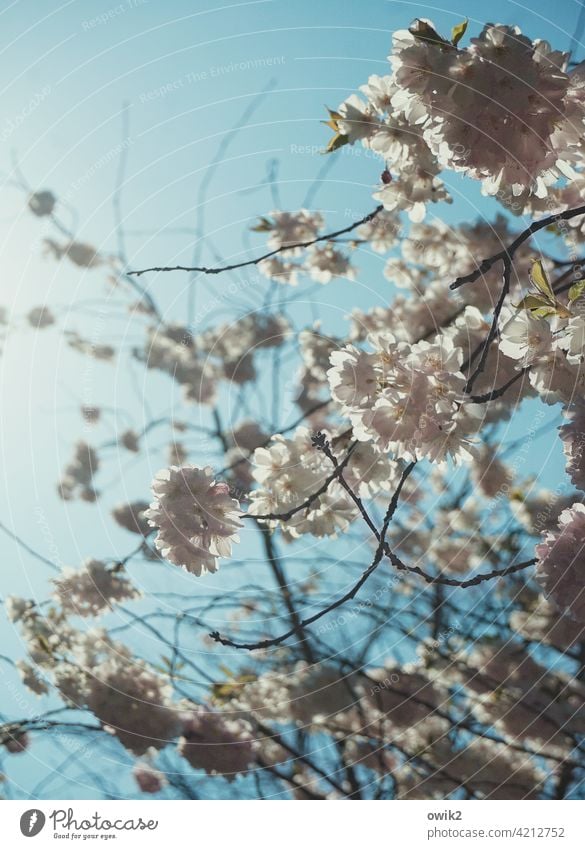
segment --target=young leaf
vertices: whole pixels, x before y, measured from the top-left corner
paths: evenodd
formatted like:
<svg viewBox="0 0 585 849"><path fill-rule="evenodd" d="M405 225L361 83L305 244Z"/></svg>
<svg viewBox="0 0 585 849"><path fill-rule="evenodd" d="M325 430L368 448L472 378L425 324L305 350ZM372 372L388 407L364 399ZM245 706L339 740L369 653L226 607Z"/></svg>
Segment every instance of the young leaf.
<svg viewBox="0 0 585 849"><path fill-rule="evenodd" d="M556 303L556 307L555 311L557 315L561 318L570 318L575 315L561 303L558 300Z"/></svg>
<svg viewBox="0 0 585 849"><path fill-rule="evenodd" d="M273 226L272 222L268 219L264 217L260 217L258 224L254 225L249 229L253 232L268 232L272 230Z"/></svg>
<svg viewBox="0 0 585 849"><path fill-rule="evenodd" d="M585 292L585 280L579 280L574 283L570 288L568 294L568 298L570 303L572 303L581 297Z"/></svg>
<svg viewBox="0 0 585 849"><path fill-rule="evenodd" d="M347 144L349 140L347 136L340 133L338 121L342 119L342 115L339 113L326 107L330 117L329 121L323 121L322 123L329 127L334 131L334 135L328 143L324 153L331 153Z"/></svg>
<svg viewBox="0 0 585 849"><path fill-rule="evenodd" d="M530 279L533 284L547 299L550 304L555 304L556 299L549 282L541 260L536 260L533 264L530 273Z"/></svg>
<svg viewBox="0 0 585 849"><path fill-rule="evenodd" d="M330 117L329 121L323 121L322 123L331 128L335 133L339 132L338 121L342 119L342 115L338 112L330 109L326 107Z"/></svg>
<svg viewBox="0 0 585 849"><path fill-rule="evenodd" d="M37 634L37 640L42 649L48 654L52 655L53 651L52 647L47 638L42 634Z"/></svg>
<svg viewBox="0 0 585 849"><path fill-rule="evenodd" d="M326 153L330 153L334 152L342 147L348 143L348 137L341 134L337 134L328 142L326 149L322 152Z"/></svg>
<svg viewBox="0 0 585 849"><path fill-rule="evenodd" d="M532 315L538 318L544 318L552 316L556 314L562 317L567 317L563 315L561 310L555 307L547 305L543 307L535 309L531 311Z"/></svg>
<svg viewBox="0 0 585 849"><path fill-rule="evenodd" d="M540 309L544 307L550 307L554 312L554 308L547 299L541 295L528 294L521 299L521 300L518 304L514 304L515 309L522 310L520 309L533 310Z"/></svg>
<svg viewBox="0 0 585 849"><path fill-rule="evenodd" d="M541 295L529 294L522 298L520 302L513 306L519 310L524 309L529 311L534 317L541 318L557 315L562 318L570 317L571 313L558 301L551 303L547 297Z"/></svg>
<svg viewBox="0 0 585 849"><path fill-rule="evenodd" d="M468 25L468 19L464 19L466 20L456 25L452 29L451 34L452 40L452 44L456 47L461 39L465 33Z"/></svg>
<svg viewBox="0 0 585 849"><path fill-rule="evenodd" d="M218 702L224 702L235 696L239 695L241 691L242 685L256 681L258 677L254 674L250 674L242 673L231 680L223 682L217 682L212 685L212 692L214 699Z"/></svg>

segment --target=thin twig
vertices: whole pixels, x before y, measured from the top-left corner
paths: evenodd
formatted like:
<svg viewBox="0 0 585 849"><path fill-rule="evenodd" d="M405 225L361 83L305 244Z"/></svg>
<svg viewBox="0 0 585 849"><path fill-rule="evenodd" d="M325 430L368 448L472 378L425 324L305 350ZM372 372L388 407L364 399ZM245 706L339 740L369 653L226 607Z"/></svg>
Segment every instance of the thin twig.
<svg viewBox="0 0 585 849"><path fill-rule="evenodd" d="M470 393L476 380L480 375L484 371L491 344L497 334L499 318L506 298L509 293L511 281L512 263L510 256L506 255L503 259L503 279L501 291L494 311L490 328L482 347L478 363L475 369L468 379L464 391Z"/></svg>
<svg viewBox="0 0 585 849"><path fill-rule="evenodd" d="M527 366L523 368L503 385L486 393L481 395L471 396L469 400L474 403L479 404L486 403L497 399L503 396L508 389L520 379L530 370L531 366Z"/></svg>
<svg viewBox="0 0 585 849"><path fill-rule="evenodd" d="M274 513L259 515L248 513L242 515L241 518L265 521L288 521L296 514L310 507L320 496L326 492L332 482L339 477L349 462L350 458L358 443L357 440L350 445L344 458L341 463L336 464L334 471L327 477L321 487L309 496L299 505L283 513Z"/></svg>
<svg viewBox="0 0 585 849"><path fill-rule="evenodd" d="M2 531L16 542L22 548L39 561L50 567L52 569L57 572L61 571L59 565L38 552L31 547L20 537L0 521L0 530Z"/></svg>
<svg viewBox="0 0 585 849"><path fill-rule="evenodd" d="M286 245L266 253L254 259L219 267L191 267L178 265L174 266L152 267L128 272L129 275L140 276L149 272L170 272L174 271L197 272L204 274L214 275L233 270L256 265L263 261L283 252L299 248L307 248L313 245L324 241L328 241L336 237L352 231L358 227L369 222L382 211L384 206L380 205L371 212L359 220L346 227L330 233L302 242Z"/></svg>
<svg viewBox="0 0 585 849"><path fill-rule="evenodd" d="M509 575L528 568L536 563L536 558L500 569L495 569L488 573L481 573L472 578L465 580L452 579L448 578L443 575L432 575L423 571L420 567L406 565L392 552L388 549L386 553L389 558L398 571L405 571L411 574L415 574L422 578L429 584L442 584L448 586L459 588L468 588L472 586L477 586L484 582Z"/></svg>
<svg viewBox="0 0 585 849"><path fill-rule="evenodd" d="M488 580L514 573L530 566L536 562L534 559L521 564L510 566L503 569L477 575L473 578L462 581L455 579L447 578L442 575L433 575L424 571L420 567L407 565L393 552L387 542L384 542L384 553L390 560L393 566L399 571L415 574L424 579L428 584L442 584L453 587L464 588L478 585ZM376 538L380 541L380 534L368 513L362 501L353 491L341 473L338 480L352 498L364 520ZM327 457L337 466L337 460L332 453L326 439L322 448Z"/></svg>
<svg viewBox="0 0 585 849"><path fill-rule="evenodd" d="M397 507L401 491L406 480L416 464L412 462L404 469L399 483L389 504L381 531L378 535L379 543L374 559L355 584L342 596L321 610L303 620L294 627L277 637L251 643L237 643L221 635L216 631L210 634L211 638L222 645L238 649L253 650L268 648L279 645L291 636L298 632L300 628L304 629L355 597L359 591L378 567L385 553L385 537L388 527Z"/></svg>
<svg viewBox="0 0 585 849"><path fill-rule="evenodd" d="M450 285L451 290L455 290L468 283L474 282L493 267L498 261L511 260L520 246L537 232L559 221L565 221L585 214L585 205L549 216L533 223L518 235L512 243L501 251L482 261L478 268L466 275L459 277Z"/></svg>

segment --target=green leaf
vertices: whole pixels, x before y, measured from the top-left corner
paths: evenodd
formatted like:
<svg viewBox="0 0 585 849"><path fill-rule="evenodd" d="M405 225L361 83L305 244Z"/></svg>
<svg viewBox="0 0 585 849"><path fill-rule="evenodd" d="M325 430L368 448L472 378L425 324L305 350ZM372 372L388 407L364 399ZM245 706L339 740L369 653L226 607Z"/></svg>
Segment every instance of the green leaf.
<svg viewBox="0 0 585 849"><path fill-rule="evenodd" d="M241 693L242 686L248 683L251 683L257 680L257 675L243 673L235 677L231 680L223 682L214 683L211 689L214 700L218 702L225 702Z"/></svg>
<svg viewBox="0 0 585 849"><path fill-rule="evenodd" d="M541 260L536 260L533 264L530 273L530 279L532 283L546 298L549 303L554 304L556 301L554 293L549 282Z"/></svg>
<svg viewBox="0 0 585 849"><path fill-rule="evenodd" d="M514 304L515 309L520 310L533 310L540 309L544 307L548 307L554 310L554 307L549 303L548 299L541 295L529 294L524 296L518 304Z"/></svg>
<svg viewBox="0 0 585 849"><path fill-rule="evenodd" d="M561 318L571 318L575 315L561 303L558 300L556 303L556 314Z"/></svg>
<svg viewBox="0 0 585 849"><path fill-rule="evenodd" d="M544 318L549 317L553 315L561 315L561 312L555 307L550 306L546 306L541 308L530 311L532 315L538 318Z"/></svg>
<svg viewBox="0 0 585 849"><path fill-rule="evenodd" d="M465 33L468 25L468 18L466 20L458 24L453 27L451 32L452 44L456 47L461 39Z"/></svg>
<svg viewBox="0 0 585 849"><path fill-rule="evenodd" d="M339 123L344 116L327 106L325 108L329 113L329 121L321 121L326 127L330 127L335 134L329 141L325 150L321 151L323 153L332 153L350 142L348 137L339 132Z"/></svg>
<svg viewBox="0 0 585 849"><path fill-rule="evenodd" d="M329 107L325 107L330 115L329 121L322 121L322 123L331 128L335 133L339 132L338 121L342 119L343 116L338 112L334 110L329 109Z"/></svg>
<svg viewBox="0 0 585 849"><path fill-rule="evenodd" d="M541 260L535 260L529 272L530 279L533 286L539 294L531 293L524 297L515 308L529 310L534 317L543 318L555 315L561 318L569 318L573 315L565 305L558 300L551 286ZM569 297L571 302L571 290L575 299L585 292L585 280L576 282L570 290Z"/></svg>
<svg viewBox="0 0 585 849"><path fill-rule="evenodd" d="M568 294L568 298L570 303L572 303L581 297L585 292L585 280L579 280L574 283L570 288Z"/></svg>
<svg viewBox="0 0 585 849"><path fill-rule="evenodd" d="M329 114L329 121L323 121L323 123L334 131L334 135L328 143L326 148L322 153L331 153L339 149L349 142L348 137L339 131L339 122L343 116L338 112L327 107L326 108Z"/></svg>
<svg viewBox="0 0 585 849"><path fill-rule="evenodd" d="M513 306L519 310L528 310L534 317L541 318L557 315L561 317L568 317L570 314L560 302L554 301L552 304L547 297L541 295L529 294L522 298L520 302Z"/></svg>
<svg viewBox="0 0 585 849"><path fill-rule="evenodd" d="M268 232L272 230L273 226L272 222L268 219L264 217L260 217L258 224L257 224L250 228L251 231L256 232Z"/></svg>
<svg viewBox="0 0 585 849"><path fill-rule="evenodd" d="M52 656L53 650L51 645L46 637L42 634L37 634L37 640L42 649L48 654Z"/></svg>
<svg viewBox="0 0 585 849"><path fill-rule="evenodd" d="M326 148L322 153L330 153L334 152L339 149L345 145L349 142L348 136L338 133L331 138Z"/></svg>

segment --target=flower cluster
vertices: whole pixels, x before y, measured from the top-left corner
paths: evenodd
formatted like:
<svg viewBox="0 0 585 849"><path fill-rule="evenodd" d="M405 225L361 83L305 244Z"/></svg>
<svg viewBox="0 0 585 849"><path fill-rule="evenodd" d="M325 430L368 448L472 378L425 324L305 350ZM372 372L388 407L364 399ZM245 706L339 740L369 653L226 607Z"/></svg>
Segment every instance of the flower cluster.
<svg viewBox="0 0 585 849"><path fill-rule="evenodd" d="M137 755L143 755L151 748L162 749L177 736L180 730L179 712L171 705L172 688L146 664L138 660L109 656L88 673L85 698L88 707L100 721L106 730L117 737L125 748Z"/></svg>
<svg viewBox="0 0 585 849"><path fill-rule="evenodd" d="M470 403L463 404L464 375L460 371L464 355L448 336L439 336L435 342L422 341L410 346L387 332L370 335L373 353L369 353L350 345L331 355L332 368L327 372L332 395L342 414L350 419L356 439L373 443L383 452L392 452L395 457L416 461L425 457L440 463L450 456L457 461L470 458L472 447L471 439L481 422Z"/></svg>
<svg viewBox="0 0 585 849"><path fill-rule="evenodd" d="M331 241L313 245L303 254L303 249L299 245L306 244L316 239L324 224L321 214L302 209L296 212L273 211L268 218L263 217L258 225L253 228L256 232L269 232L268 244L270 248L285 252L261 261L258 268L263 275L280 283L294 286L298 284L301 275L306 275L312 280L324 284L338 277L354 280L356 272L347 253L340 249ZM385 238L381 235L377 240L378 245ZM373 239L377 231L371 230ZM298 259L303 255L302 262Z"/></svg>
<svg viewBox="0 0 585 849"><path fill-rule="evenodd" d="M214 481L212 469L189 465L181 467L174 466L159 472L152 483L154 500L145 515L151 526L158 530L154 543L164 558L198 576L207 572L217 572L217 558L231 555L231 540L238 541L238 530L241 526L238 502L230 496L228 484Z"/></svg>
<svg viewBox="0 0 585 849"><path fill-rule="evenodd" d="M581 66L568 70L568 55L551 49L549 43L524 36L517 27L488 24L464 49L459 45L467 25L455 29L451 41L440 35L429 20L416 20L409 29L395 32L390 56L391 74L371 77L361 89L365 101L353 94L332 114L330 123L336 134L327 149L332 150L359 141L385 159L388 176L376 196L388 210L406 209L414 221L423 219L426 203L448 198L438 175L445 168L481 181L483 192L507 200L503 188L509 193L519 211L529 205L532 197L542 200L561 176L575 177L574 165L582 165L585 109Z"/></svg>
<svg viewBox="0 0 585 849"><path fill-rule="evenodd" d="M210 775L221 775L232 781L237 774L246 773L254 760L254 742L249 729L242 721L230 719L219 712L192 705L181 714L182 725L178 751L194 768L203 770Z"/></svg>
<svg viewBox="0 0 585 849"><path fill-rule="evenodd" d="M565 455L567 459L567 470L573 485L585 491L585 409L581 403L565 412L567 423L562 425L559 429Z"/></svg>
<svg viewBox="0 0 585 849"><path fill-rule="evenodd" d="M65 468L63 476L59 484L58 491L63 500L71 500L77 495L84 501L94 502L98 495L93 485L93 478L99 467L99 459L95 450L85 442L80 441L76 444L73 458Z"/></svg>
<svg viewBox="0 0 585 849"><path fill-rule="evenodd" d="M216 383L218 375L213 363L199 353L191 334L182 325L166 325L162 327L153 328L150 332L144 351L136 351L136 356L144 361L147 368L160 370L170 375L183 389L186 400L206 404L214 403L216 396Z"/></svg>
<svg viewBox="0 0 585 849"><path fill-rule="evenodd" d="M536 748L544 745L561 747L567 742L566 735L583 733L585 726L585 687L579 683L548 672L518 645L482 645L452 671L452 677L464 683L473 713L482 723L494 726L510 740L530 740ZM562 699L557 698L560 689Z"/></svg>
<svg viewBox="0 0 585 849"><path fill-rule="evenodd" d="M559 610L585 623L585 556L583 550L585 535L585 505L577 503L561 513L557 529L546 532L543 540L536 548L538 559L536 575L546 597L550 599Z"/></svg>
<svg viewBox="0 0 585 849"><path fill-rule="evenodd" d="M149 535L152 531L145 514L149 507L149 502L143 501L136 501L129 503L121 504L112 509L112 516L116 523L126 530L132 533L138 534L145 537Z"/></svg>
<svg viewBox="0 0 585 849"><path fill-rule="evenodd" d="M313 446L310 430L300 426L291 440L276 434L267 446L256 449L253 456L253 476L260 486L251 493L250 514L260 516L291 514L286 520L280 523L285 538L290 539L309 533L318 537L331 536L348 527L355 514L355 508L338 481L332 481L322 494L314 499L303 509L299 509L307 499L321 489L333 470L328 459ZM279 521L275 518L267 520L271 527L279 526Z"/></svg>
<svg viewBox="0 0 585 849"><path fill-rule="evenodd" d="M110 608L114 603L138 598L141 595L117 566L108 568L101 560L88 559L80 572L70 569L63 570L61 577L55 580L55 595L59 599L63 612L70 614L77 614L83 616L95 616Z"/></svg>

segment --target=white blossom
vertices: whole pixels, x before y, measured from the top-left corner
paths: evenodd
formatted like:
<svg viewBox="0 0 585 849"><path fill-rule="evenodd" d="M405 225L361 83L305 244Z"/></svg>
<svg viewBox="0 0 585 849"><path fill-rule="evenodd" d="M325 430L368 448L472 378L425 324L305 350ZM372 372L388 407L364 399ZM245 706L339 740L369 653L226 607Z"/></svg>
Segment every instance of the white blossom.
<svg viewBox="0 0 585 849"><path fill-rule="evenodd" d="M230 497L228 484L214 481L211 468L189 465L181 467L172 466L159 472L154 479L152 485L154 500L145 514L150 524L158 530L154 544L164 558L198 576L207 572L216 572L218 567L217 559L231 555L231 540L239 541L238 530L241 526L238 501Z"/></svg>
<svg viewBox="0 0 585 849"><path fill-rule="evenodd" d="M585 556L583 550L585 543L585 505L576 502L572 507L563 511L559 517L558 529L546 532L543 540L536 548L538 559L536 570L536 576L546 597L552 601L559 610L581 621L585 621Z"/></svg>
<svg viewBox="0 0 585 849"><path fill-rule="evenodd" d="M112 607L114 603L138 598L140 593L120 570L113 567L109 568L104 562L88 558L80 572L66 567L58 579L54 579L55 589L55 594L59 601L64 612L84 616L95 616Z"/></svg>

